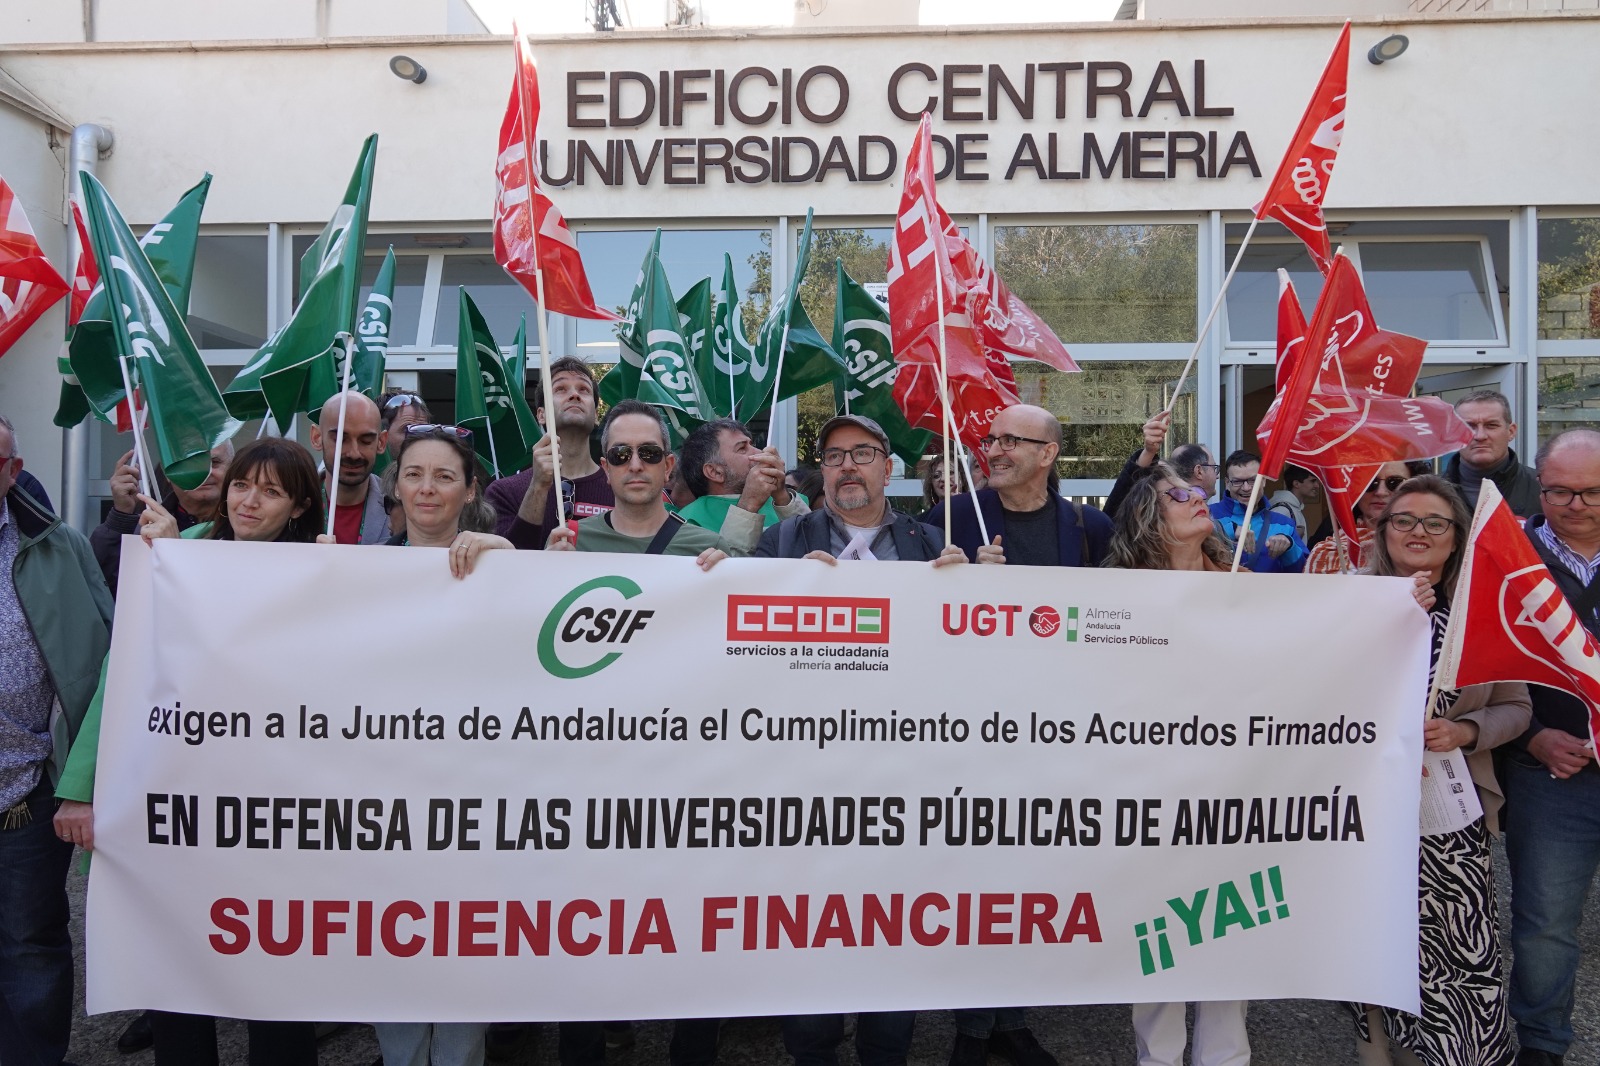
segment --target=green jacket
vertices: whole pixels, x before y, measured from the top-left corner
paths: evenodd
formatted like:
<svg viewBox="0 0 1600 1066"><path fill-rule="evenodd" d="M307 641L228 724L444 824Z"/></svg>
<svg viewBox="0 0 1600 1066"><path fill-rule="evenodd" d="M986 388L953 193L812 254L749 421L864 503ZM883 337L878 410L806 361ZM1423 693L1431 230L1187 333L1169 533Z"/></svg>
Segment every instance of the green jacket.
<svg viewBox="0 0 1600 1066"><path fill-rule="evenodd" d="M22 609L46 666L58 702L49 721L54 749L45 767L52 785L58 783L90 705L109 646L114 604L87 539L15 486L5 497L11 519L16 524L20 540L11 576Z"/></svg>
<svg viewBox="0 0 1600 1066"><path fill-rule="evenodd" d="M56 798L88 803L93 801L94 787L97 768L98 743L109 658L107 654L98 673L98 682L56 786ZM202 539L208 536L213 526L213 522L201 522L183 531L179 535L181 539Z"/></svg>

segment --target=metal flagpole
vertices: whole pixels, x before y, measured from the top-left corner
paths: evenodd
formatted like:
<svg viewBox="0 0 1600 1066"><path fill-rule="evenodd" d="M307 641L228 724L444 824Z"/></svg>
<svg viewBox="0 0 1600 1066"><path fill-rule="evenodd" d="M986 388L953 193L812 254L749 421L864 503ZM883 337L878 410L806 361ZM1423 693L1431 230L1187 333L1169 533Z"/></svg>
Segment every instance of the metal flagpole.
<svg viewBox="0 0 1600 1066"><path fill-rule="evenodd" d="M143 439L142 425L138 417L137 404L131 378L127 357L119 355L119 363L133 428L136 458L139 466L142 494L155 500L148 456Z"/></svg>
<svg viewBox="0 0 1600 1066"><path fill-rule="evenodd" d="M330 475L328 515L326 533L331 538L335 535L335 522L338 503L337 499L348 396L348 391L353 360L348 346L349 334L340 334L335 344L343 343L345 355L341 386L338 398L339 409L335 440L334 460Z"/></svg>
<svg viewBox="0 0 1600 1066"><path fill-rule="evenodd" d="M1166 410L1170 413L1179 396L1224 299L1228 287L1242 259L1243 254L1258 224L1259 220L1253 216L1239 248L1226 274L1212 306L1200 329L1197 339L1186 362Z"/></svg>
<svg viewBox="0 0 1600 1066"><path fill-rule="evenodd" d="M942 464L946 485L946 505L944 509L944 533L946 546L951 542L951 507L948 500L949 472L953 464L951 444L955 431L954 418L949 396L943 278L942 270L936 256L935 267L936 312L938 317L939 359L939 378L940 392L945 414L945 432L942 436Z"/></svg>

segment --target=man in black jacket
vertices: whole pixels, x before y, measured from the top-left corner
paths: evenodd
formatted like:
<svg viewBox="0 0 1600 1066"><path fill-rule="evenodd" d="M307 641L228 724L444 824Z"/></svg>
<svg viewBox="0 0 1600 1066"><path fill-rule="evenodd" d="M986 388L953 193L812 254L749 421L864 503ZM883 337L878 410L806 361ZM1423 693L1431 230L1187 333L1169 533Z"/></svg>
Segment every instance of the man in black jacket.
<svg viewBox="0 0 1600 1066"><path fill-rule="evenodd" d="M765 529L753 554L757 557L812 558L832 563L842 560L879 560L933 561L935 566L968 562L960 546L946 546L941 531L890 509L885 494L890 478L890 447L887 435L873 419L858 415L839 415L824 423L817 441L822 464L825 505L807 514L792 517Z"/></svg>
<svg viewBox="0 0 1600 1066"><path fill-rule="evenodd" d="M110 481L113 504L104 521L89 534L89 541L111 594L116 595L123 534L137 534L139 517L145 506L136 499L141 490L139 470L134 464L134 454L131 450L119 459ZM200 522L213 521L219 512L224 492L222 478L234 452L232 442L226 442L211 450L209 475L201 485L191 491L169 486L160 503L176 518L180 532Z"/></svg>
<svg viewBox="0 0 1600 1066"><path fill-rule="evenodd" d="M1502 785L1506 796L1506 840L1511 876L1513 963L1509 1004L1521 1048L1517 1066L1559 1066L1573 1039L1571 1020L1575 980L1580 954L1577 932L1587 890L1600 867L1600 772L1590 745L1587 709L1575 696L1549 688L1530 685L1534 713L1527 731L1504 750ZM1585 628L1600 639L1600 430L1576 429L1557 434L1540 451L1536 462L1543 510L1526 522L1527 534Z"/></svg>
<svg viewBox="0 0 1600 1066"><path fill-rule="evenodd" d="M1475 509L1480 486L1485 479L1494 481L1513 513L1522 518L1540 513L1539 482L1534 472L1521 464L1511 445L1517 431L1507 397L1495 390L1476 391L1455 404L1456 412L1473 430L1473 440L1447 460L1444 467L1444 477L1460 488L1469 506Z"/></svg>

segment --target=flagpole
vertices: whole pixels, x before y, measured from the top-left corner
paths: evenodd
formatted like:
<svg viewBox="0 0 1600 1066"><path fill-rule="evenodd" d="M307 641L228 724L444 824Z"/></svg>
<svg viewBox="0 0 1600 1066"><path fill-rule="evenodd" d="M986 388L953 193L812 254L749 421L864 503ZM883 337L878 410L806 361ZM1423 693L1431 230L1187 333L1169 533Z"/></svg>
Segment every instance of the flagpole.
<svg viewBox="0 0 1600 1066"><path fill-rule="evenodd" d="M779 395L782 369L790 330L790 315L786 309L784 328L781 335L779 352L775 367L773 383L773 401L769 412L768 445L773 445L772 429L777 417L776 409L780 402ZM783 297L787 305L791 295L787 288Z"/></svg>
<svg viewBox="0 0 1600 1066"><path fill-rule="evenodd" d="M1253 483L1251 492L1237 538L1231 571L1236 574L1240 568L1246 538L1249 534L1251 516L1266 478L1258 471ZM1262 530L1264 538L1268 529L1265 522Z"/></svg>
<svg viewBox="0 0 1600 1066"><path fill-rule="evenodd" d="M127 356L119 356L119 363L125 391L125 396L129 405L134 437L135 452L139 467L141 487L143 494L150 498L155 499L148 457L143 438L142 427L138 419L137 404L131 378Z"/></svg>
<svg viewBox="0 0 1600 1066"><path fill-rule="evenodd" d="M486 418L484 431L488 441L493 472L493 477L497 479L501 477L495 444L492 431L492 418ZM556 494L560 496L559 489Z"/></svg>
<svg viewBox="0 0 1600 1066"><path fill-rule="evenodd" d="M946 547L951 543L953 502L949 498L949 472L953 464L951 442L956 430L949 394L947 370L947 352L943 276L942 268L936 257L935 268L936 311L938 318L939 364L939 378L940 392L945 414L941 456L943 473L945 480L944 534Z"/></svg>
<svg viewBox="0 0 1600 1066"><path fill-rule="evenodd" d="M1193 365L1221 306L1228 288L1251 238L1257 227L1259 220L1252 214L1251 222L1236 253L1190 353L1165 412L1169 414L1175 405Z"/></svg>
<svg viewBox="0 0 1600 1066"><path fill-rule="evenodd" d="M977 497L977 492L969 452L958 440L956 444L966 474L968 487L973 499L973 504L980 530L981 542L986 545L990 543L990 539L983 513ZM947 497L946 512L950 510L952 504Z"/></svg>
<svg viewBox="0 0 1600 1066"><path fill-rule="evenodd" d="M328 494L330 502L328 509L326 534L330 537L334 537L337 506L337 497L342 456L342 444L345 428L349 384L353 359L348 347L348 334L341 334L345 339L345 355L341 386L338 398L339 409L335 440L335 450ZM335 344L340 343L337 337Z"/></svg>

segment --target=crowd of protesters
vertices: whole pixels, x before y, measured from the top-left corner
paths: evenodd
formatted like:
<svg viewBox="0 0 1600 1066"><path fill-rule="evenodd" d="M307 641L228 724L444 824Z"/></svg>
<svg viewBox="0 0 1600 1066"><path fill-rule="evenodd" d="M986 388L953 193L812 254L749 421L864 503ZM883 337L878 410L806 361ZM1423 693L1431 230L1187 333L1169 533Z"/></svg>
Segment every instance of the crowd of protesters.
<svg viewBox="0 0 1600 1066"><path fill-rule="evenodd" d="M0 416L0 1061L53 1066L64 1061L74 991L65 880L73 845L92 849L95 760L122 536L445 547L452 575L467 580L484 551L514 549L692 556L704 570L731 556L958 565L1080 566L1230 572L1237 548L1246 572L1326 574L1348 571L1408 578L1431 623L1436 664L1474 503L1485 479L1496 483L1585 627L1600 636L1600 430L1567 430L1546 441L1529 471L1510 447L1517 430L1504 396L1478 392L1457 405L1475 438L1434 475L1425 464L1383 466L1354 502L1358 533L1350 539L1307 520L1322 492L1311 472L1290 467L1279 490L1246 515L1260 456L1239 450L1219 461L1204 443L1169 443L1167 415L1150 419L1102 509L1060 495L1061 423L1045 409L1019 404L1000 413L982 443L986 482L936 462L927 466L920 517L890 506L891 441L872 418L845 414L826 421L815 442L820 468L787 470L775 447L757 448L746 425L725 419L698 426L675 453L659 410L631 399L612 406L597 431L596 379L582 360L558 359L550 369L555 411L538 410L547 433L525 472L485 485L468 430L435 422L421 396L400 391L375 402L352 392L329 402L310 437L333 486L306 448L276 436L214 450L210 476L197 488L144 496L131 452L111 476L111 511L87 539L55 517L41 486L23 472L23 452L10 423ZM1442 692L1426 710L1426 748L1465 753L1485 815L1463 831L1421 838L1419 849L1421 1015L1353 1004L1360 1062L1466 1066L1559 1065L1571 1042L1580 913L1600 861L1600 783L1582 704L1557 691L1503 682ZM515 1044L523 1027L411 1022L376 1026L386 1066L472 1066ZM1016 1006L957 1010L950 1066L982 1066L990 1052L1016 1066L1057 1066ZM122 1034L124 1051L154 1043L158 1066L217 1062L213 1019L151 1011ZM1241 1066L1250 1060L1244 1001L1197 1003L1191 1057L1196 1066ZM1184 1004L1137 1004L1132 1011L1140 1066L1178 1066L1188 1043ZM911 1043L915 1012L861 1013L853 1035L862 1066L900 1066ZM848 1027L840 1014L786 1017L782 1037L797 1066L834 1066ZM249 1026L250 1062L264 1066L315 1064L313 1023L255 1022ZM719 1019L678 1020L668 1055L673 1066L709 1066L716 1061ZM1489 842L1504 829L1510 863L1513 958L1506 991ZM561 1066L602 1066L609 1037L602 1022L560 1025Z"/></svg>

